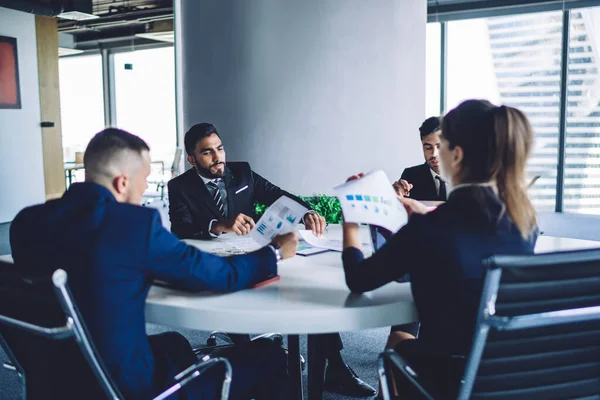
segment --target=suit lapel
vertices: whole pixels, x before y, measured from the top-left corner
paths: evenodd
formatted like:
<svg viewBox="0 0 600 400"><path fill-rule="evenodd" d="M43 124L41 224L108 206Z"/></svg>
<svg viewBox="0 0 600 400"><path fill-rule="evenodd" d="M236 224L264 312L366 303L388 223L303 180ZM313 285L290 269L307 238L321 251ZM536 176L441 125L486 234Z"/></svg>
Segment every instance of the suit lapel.
<svg viewBox="0 0 600 400"><path fill-rule="evenodd" d="M234 185L233 181L234 177L230 169L226 167L225 170L225 175L224 180L227 193L227 218L232 219L235 215L234 216L236 208L235 205L235 194L233 189Z"/></svg>
<svg viewBox="0 0 600 400"><path fill-rule="evenodd" d="M431 173L431 169L427 163L426 162L423 166L423 182L426 182L426 185L427 197L431 197L431 200L437 200L438 198L437 190L436 185L434 181L434 179Z"/></svg>
<svg viewBox="0 0 600 400"><path fill-rule="evenodd" d="M192 176L191 177L192 185L197 188L197 192L198 196L205 204L212 213L216 219L222 219L222 215L217 208L216 204L209 191L202 179L198 174L194 168L190 170Z"/></svg>

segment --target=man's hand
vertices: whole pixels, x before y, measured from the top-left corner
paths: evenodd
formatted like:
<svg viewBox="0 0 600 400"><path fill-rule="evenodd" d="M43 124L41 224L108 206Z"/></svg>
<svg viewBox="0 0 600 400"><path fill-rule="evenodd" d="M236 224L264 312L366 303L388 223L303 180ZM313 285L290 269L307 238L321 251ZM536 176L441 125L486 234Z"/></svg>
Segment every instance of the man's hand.
<svg viewBox="0 0 600 400"><path fill-rule="evenodd" d="M244 214L240 213L233 220L225 221L221 221L214 224L211 231L216 234L223 232L233 232L239 235L244 235L250 232L255 225L255 223L252 218Z"/></svg>
<svg viewBox="0 0 600 400"><path fill-rule="evenodd" d="M311 230L315 236L320 237L324 232L326 225L325 219L321 216L314 212L309 212L304 215L304 222L306 229Z"/></svg>
<svg viewBox="0 0 600 400"><path fill-rule="evenodd" d="M409 197L410 195L410 191L413 187L414 186L405 180L401 179L393 183L393 187L397 194L397 195L405 197Z"/></svg>
<svg viewBox="0 0 600 400"><path fill-rule="evenodd" d="M279 246L282 258L285 259L293 257L296 253L298 245L298 240L296 232L291 232L284 235L276 235L271 244Z"/></svg>
<svg viewBox="0 0 600 400"><path fill-rule="evenodd" d="M409 216L415 214L426 214L430 211L425 205L420 202L413 199L409 199L398 196L398 200L403 204Z"/></svg>

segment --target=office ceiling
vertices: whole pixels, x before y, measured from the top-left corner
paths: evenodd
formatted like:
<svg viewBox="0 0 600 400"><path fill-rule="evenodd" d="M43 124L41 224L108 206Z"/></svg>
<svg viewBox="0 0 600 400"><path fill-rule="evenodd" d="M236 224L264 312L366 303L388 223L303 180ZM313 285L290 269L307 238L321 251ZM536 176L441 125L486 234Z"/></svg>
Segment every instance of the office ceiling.
<svg viewBox="0 0 600 400"><path fill-rule="evenodd" d="M84 49L91 49L101 47L117 47L124 44L129 44L133 41L143 43L151 43L156 40L173 41L173 0L91 0L93 7L93 13L100 18L83 21L77 21L59 20L59 31L72 35L77 48ZM428 15L461 14L466 11L502 9L509 7L517 7L539 5L549 6L564 3L562 0L427 0ZM567 5L584 2L590 0L564 0Z"/></svg>
<svg viewBox="0 0 600 400"><path fill-rule="evenodd" d="M173 34L173 0L92 0L93 12L98 18L81 21L59 20L59 32L72 35L77 49L87 50L101 47L119 47L125 45L154 43L158 40L170 42L174 41Z"/></svg>

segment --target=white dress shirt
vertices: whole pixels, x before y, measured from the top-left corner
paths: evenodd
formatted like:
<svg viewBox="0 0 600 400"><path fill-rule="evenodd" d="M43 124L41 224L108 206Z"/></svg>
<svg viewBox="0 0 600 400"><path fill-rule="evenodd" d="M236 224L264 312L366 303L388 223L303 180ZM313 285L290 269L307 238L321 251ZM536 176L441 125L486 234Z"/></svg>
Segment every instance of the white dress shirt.
<svg viewBox="0 0 600 400"><path fill-rule="evenodd" d="M436 188L436 193L439 197L440 184L441 184L440 180L435 177L439 177L438 176L443 180L443 178L437 173L432 169L430 167L430 172L433 178ZM451 189L451 185L446 181L444 181L446 185L446 188L447 198L449 194Z"/></svg>

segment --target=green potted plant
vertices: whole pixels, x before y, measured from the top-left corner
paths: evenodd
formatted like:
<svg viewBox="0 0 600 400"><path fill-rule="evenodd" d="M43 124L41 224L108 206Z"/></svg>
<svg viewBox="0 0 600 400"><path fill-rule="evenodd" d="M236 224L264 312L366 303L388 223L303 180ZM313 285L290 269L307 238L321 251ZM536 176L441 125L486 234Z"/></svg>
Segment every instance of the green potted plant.
<svg viewBox="0 0 600 400"><path fill-rule="evenodd" d="M319 195L306 197L303 196L299 196L302 200L309 204L312 209L325 218L326 222L329 224L340 224L342 221L342 212L339 200L336 196L330 196L322 194ZM258 220L264 213L267 208L267 206L261 203L255 202L255 218Z"/></svg>

